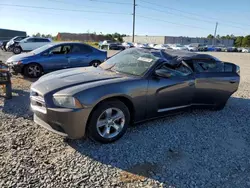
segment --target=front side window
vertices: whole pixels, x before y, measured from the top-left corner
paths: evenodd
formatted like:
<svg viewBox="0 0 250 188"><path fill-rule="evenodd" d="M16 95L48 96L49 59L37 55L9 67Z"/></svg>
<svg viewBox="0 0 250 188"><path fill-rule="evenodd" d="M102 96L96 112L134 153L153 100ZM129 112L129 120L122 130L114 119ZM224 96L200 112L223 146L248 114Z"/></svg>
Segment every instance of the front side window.
<svg viewBox="0 0 250 188"><path fill-rule="evenodd" d="M192 70L188 67L185 65L181 63L180 65L176 66L171 66L168 64L163 65L160 69L164 69L170 73L172 78L172 76L186 76L192 74Z"/></svg>
<svg viewBox="0 0 250 188"><path fill-rule="evenodd" d="M53 48L49 51L49 54L53 54L54 55L58 54L62 54L62 46L58 46Z"/></svg>
<svg viewBox="0 0 250 188"><path fill-rule="evenodd" d="M159 58L154 56L153 54L148 51L140 49L127 49L115 55L100 65L100 67L106 70L110 69L111 70L123 73L132 75L141 76L145 73L156 63Z"/></svg>

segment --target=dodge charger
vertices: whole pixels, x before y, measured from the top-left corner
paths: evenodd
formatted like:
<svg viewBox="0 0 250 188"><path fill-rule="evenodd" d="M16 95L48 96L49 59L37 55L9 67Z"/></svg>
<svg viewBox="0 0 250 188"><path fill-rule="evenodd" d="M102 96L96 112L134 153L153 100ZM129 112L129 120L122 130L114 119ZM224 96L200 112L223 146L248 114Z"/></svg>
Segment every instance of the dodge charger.
<svg viewBox="0 0 250 188"><path fill-rule="evenodd" d="M43 76L39 80L32 84L30 96L31 100L31 107L34 113L34 121L38 124L58 134L74 139L78 139L88 135L90 138L103 143L113 142L123 136L129 125L159 117L162 117L192 107L202 106L216 110L222 110L232 94L237 91L240 79L240 68L236 64L221 61L213 56L185 51L132 48L123 51L106 60L104 63L97 67L93 67L75 68L53 72Z"/></svg>

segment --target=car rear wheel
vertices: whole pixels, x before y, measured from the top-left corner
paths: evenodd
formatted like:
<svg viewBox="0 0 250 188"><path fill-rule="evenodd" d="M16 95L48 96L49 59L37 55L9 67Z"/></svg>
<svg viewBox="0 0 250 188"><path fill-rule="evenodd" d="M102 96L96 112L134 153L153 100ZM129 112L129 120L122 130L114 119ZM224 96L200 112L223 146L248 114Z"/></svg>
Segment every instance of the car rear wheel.
<svg viewBox="0 0 250 188"><path fill-rule="evenodd" d="M13 49L13 53L16 54L20 54L22 51L23 50L19 47L14 47Z"/></svg>
<svg viewBox="0 0 250 188"><path fill-rule="evenodd" d="M88 127L88 134L90 138L96 141L104 143L108 143L113 142L117 140L121 137L123 136L127 129L128 125L130 121L130 114L128 109L126 105L120 101L118 100L112 100L108 101L105 101L98 105L91 115Z"/></svg>
<svg viewBox="0 0 250 188"><path fill-rule="evenodd" d="M100 61L96 60L95 60L91 62L90 65L91 66L97 67L102 63Z"/></svg>
<svg viewBox="0 0 250 188"><path fill-rule="evenodd" d="M42 74L42 67L38 64L33 63L31 64L30 64L24 67L24 75L31 78L37 78L41 76Z"/></svg>

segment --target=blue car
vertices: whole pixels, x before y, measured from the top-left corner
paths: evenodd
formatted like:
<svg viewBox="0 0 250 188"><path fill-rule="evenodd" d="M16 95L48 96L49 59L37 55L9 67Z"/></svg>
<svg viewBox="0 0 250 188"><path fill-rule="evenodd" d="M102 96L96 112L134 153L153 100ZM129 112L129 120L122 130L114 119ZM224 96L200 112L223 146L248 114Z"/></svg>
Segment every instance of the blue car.
<svg viewBox="0 0 250 188"><path fill-rule="evenodd" d="M17 74L20 73L28 77L35 78L40 77L44 73L62 69L79 67L90 66L97 66L103 62L107 57L107 52L103 51L82 43L65 42L63 43L52 43L48 44L30 52L12 56L6 62L9 66L13 72Z"/></svg>

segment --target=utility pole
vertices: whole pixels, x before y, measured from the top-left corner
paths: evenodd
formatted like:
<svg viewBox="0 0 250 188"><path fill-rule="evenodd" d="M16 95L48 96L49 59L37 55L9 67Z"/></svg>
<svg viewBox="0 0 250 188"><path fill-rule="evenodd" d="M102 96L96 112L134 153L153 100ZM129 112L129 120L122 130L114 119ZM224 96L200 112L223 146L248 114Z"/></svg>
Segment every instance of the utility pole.
<svg viewBox="0 0 250 188"><path fill-rule="evenodd" d="M215 45L216 37L217 32L218 22L216 22L215 30L214 35L213 45Z"/></svg>
<svg viewBox="0 0 250 188"><path fill-rule="evenodd" d="M133 32L132 41L134 44L135 30L135 10L136 4L136 0L134 0L133 5Z"/></svg>

